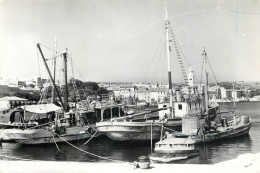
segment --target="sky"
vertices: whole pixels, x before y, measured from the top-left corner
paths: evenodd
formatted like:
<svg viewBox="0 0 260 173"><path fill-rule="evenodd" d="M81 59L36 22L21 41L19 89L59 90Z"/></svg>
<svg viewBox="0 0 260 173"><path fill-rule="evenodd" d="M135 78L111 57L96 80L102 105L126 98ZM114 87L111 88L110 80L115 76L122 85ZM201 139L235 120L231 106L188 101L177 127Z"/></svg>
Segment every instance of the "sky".
<svg viewBox="0 0 260 173"><path fill-rule="evenodd" d="M54 46L54 41L56 37L58 51L62 52L67 48L73 61L73 73L74 77L84 81L109 82L167 82L167 63L165 49L165 13L163 0L30 0L0 0L0 76L7 78L18 78L36 76L46 76L47 74L41 58L37 52L36 44L40 43L49 48L41 47L46 58L52 58ZM233 81L259 81L260 69L260 0L166 0L169 19L171 26L180 46L180 50L186 70L190 67L195 71L195 81L200 81L202 62L202 52L204 48L207 52L213 74L210 69L210 82ZM171 51L172 82L183 82L176 55ZM57 61L57 72L60 77L62 62ZM69 65L70 75L72 77L72 69ZM53 67L52 62L48 61L49 66Z"/></svg>

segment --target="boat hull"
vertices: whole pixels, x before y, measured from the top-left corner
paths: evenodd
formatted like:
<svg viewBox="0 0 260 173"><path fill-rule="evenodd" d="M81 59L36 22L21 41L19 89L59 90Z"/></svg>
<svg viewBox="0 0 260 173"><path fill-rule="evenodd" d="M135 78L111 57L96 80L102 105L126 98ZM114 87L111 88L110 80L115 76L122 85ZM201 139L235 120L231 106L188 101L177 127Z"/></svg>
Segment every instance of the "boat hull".
<svg viewBox="0 0 260 173"><path fill-rule="evenodd" d="M28 129L24 130L18 129L11 129L4 134L14 141L15 141L22 144L31 144L29 145L38 144L44 144L53 143L58 142L56 143L67 141L72 141L90 138L91 136L91 134L85 131L85 127L79 127L75 129L74 127L66 129L66 132L59 135L64 139L63 141L59 136L55 135L53 135L53 132L47 129Z"/></svg>
<svg viewBox="0 0 260 173"><path fill-rule="evenodd" d="M181 128L181 120L177 121L166 124L167 123L163 123L157 122L159 123L154 123L153 121L149 122L150 121L142 122L105 122L97 123L97 129L102 133L103 133L109 138L115 141L138 141L155 140L159 140L161 136L161 132L162 126L167 128L164 128L163 133L168 130L168 131L171 130L171 132L182 129Z"/></svg>
<svg viewBox="0 0 260 173"><path fill-rule="evenodd" d="M167 153L167 151L158 153L156 152L151 154L149 157L151 161L156 163L159 162L163 163L167 163L179 160L182 160L197 156L199 155L199 151L196 149L194 150L190 150L176 151L172 151L172 153Z"/></svg>
<svg viewBox="0 0 260 173"><path fill-rule="evenodd" d="M130 141L147 140L151 140L151 127L152 129L152 139L155 140L159 139L160 137L160 132L161 126L155 125L152 126L152 128L150 123L135 123L127 122L129 123L121 122L109 122L107 123L102 123L102 126L97 126L98 130L99 131L103 133L109 138L116 141Z"/></svg>
<svg viewBox="0 0 260 173"><path fill-rule="evenodd" d="M251 126L251 120L250 122L244 125L236 126L238 127L228 129L225 131L221 132L207 133L203 135L203 134L194 135L190 135L192 140L194 140L196 144L202 143L206 143L211 142L217 140L221 140L228 139L240 136L247 135L249 133ZM179 136L178 134L177 136Z"/></svg>

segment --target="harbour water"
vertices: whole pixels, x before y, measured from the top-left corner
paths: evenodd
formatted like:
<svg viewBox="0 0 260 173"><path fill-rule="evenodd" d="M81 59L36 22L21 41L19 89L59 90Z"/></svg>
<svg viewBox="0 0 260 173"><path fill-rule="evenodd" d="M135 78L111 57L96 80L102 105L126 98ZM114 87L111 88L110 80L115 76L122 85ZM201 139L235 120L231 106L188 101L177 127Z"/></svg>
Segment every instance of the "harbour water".
<svg viewBox="0 0 260 173"><path fill-rule="evenodd" d="M249 135L244 136L228 140L214 142L202 145L199 146L200 155L196 157L188 160L179 161L178 163L199 164L212 164L236 158L239 155L246 153L255 153L260 152L260 102L238 102L235 109L237 114L241 115L245 114L251 116L252 120L252 126ZM66 161L89 162L109 162L109 161L95 157L71 147L67 144L58 144L61 153L58 154L55 144L32 146L26 146L15 143L3 143L2 147L0 147L0 155L25 159L58 161L59 160ZM92 139L87 145L82 145L85 141L74 142L73 144L82 149L100 156L118 160L130 162L137 161L138 157L142 155L148 155L151 151L150 143L118 143L104 137ZM233 103L221 103L220 106L225 110L234 109ZM0 157L3 160L9 160L5 157Z"/></svg>

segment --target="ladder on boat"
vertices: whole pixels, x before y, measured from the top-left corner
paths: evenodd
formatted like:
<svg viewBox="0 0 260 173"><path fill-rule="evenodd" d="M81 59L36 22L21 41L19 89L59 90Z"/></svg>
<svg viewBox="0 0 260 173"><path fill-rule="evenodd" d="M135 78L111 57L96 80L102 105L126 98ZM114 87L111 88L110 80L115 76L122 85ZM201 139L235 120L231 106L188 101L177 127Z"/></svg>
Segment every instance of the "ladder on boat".
<svg viewBox="0 0 260 173"><path fill-rule="evenodd" d="M180 66L182 75L186 85L187 83L188 85L188 80L186 70L185 70L183 62L181 57L180 53L179 49L180 50L177 40L172 29L170 25L170 22L168 22L169 26L169 30L171 35L171 40L170 38L169 42L173 42L173 46L175 50L176 55L177 55L178 62ZM172 49L169 50L172 51Z"/></svg>

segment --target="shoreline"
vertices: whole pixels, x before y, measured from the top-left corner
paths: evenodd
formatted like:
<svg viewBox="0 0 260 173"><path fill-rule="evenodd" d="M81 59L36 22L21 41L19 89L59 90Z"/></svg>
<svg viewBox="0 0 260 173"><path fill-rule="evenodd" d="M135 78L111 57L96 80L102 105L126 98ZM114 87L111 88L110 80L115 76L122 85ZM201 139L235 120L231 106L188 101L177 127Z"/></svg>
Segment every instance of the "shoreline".
<svg viewBox="0 0 260 173"><path fill-rule="evenodd" d="M162 171L165 172L190 172L192 169L192 173L198 173L209 171L212 173L227 172L243 173L246 172L255 173L260 172L260 153L253 154L249 153L238 156L236 159L234 159L215 164L210 165L202 164L151 164L149 169L144 169L136 168L135 170L133 163L122 163L108 162L110 163L102 162L97 163L93 162L79 162L57 161L16 161L0 160L0 173L11 173L15 172L20 173L26 172L27 173L43 173L50 172L61 173L66 172L75 173L83 173L90 172L97 173L120 172L126 173L131 172L142 172L157 173Z"/></svg>

